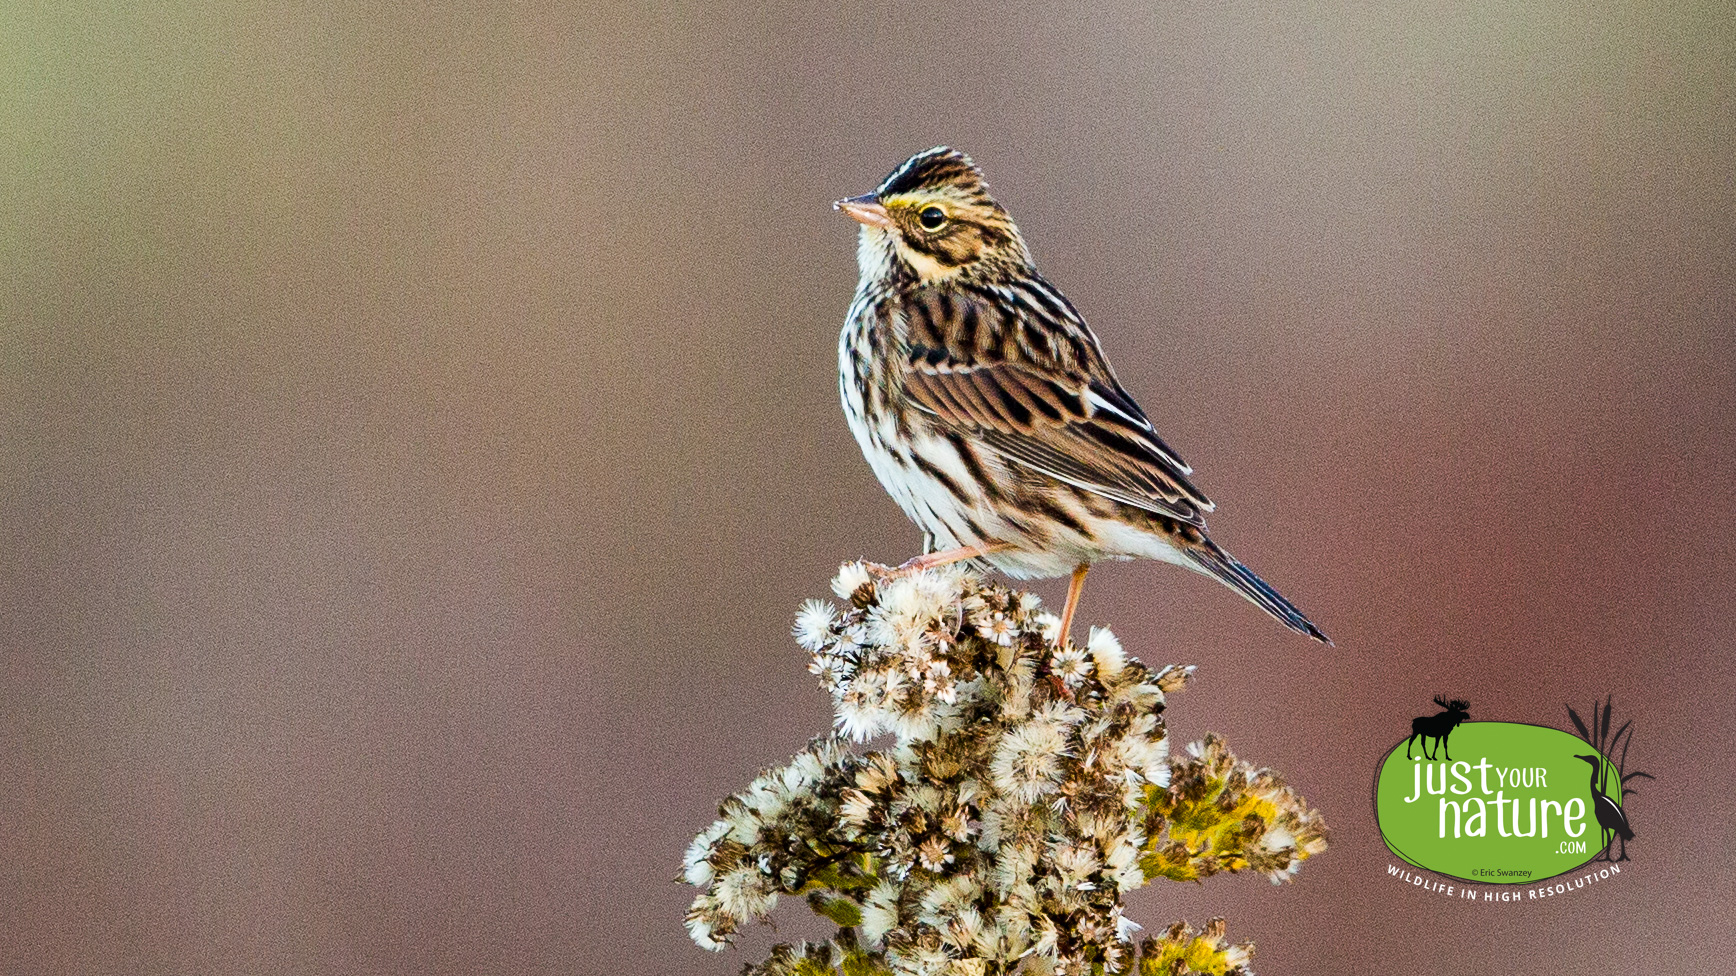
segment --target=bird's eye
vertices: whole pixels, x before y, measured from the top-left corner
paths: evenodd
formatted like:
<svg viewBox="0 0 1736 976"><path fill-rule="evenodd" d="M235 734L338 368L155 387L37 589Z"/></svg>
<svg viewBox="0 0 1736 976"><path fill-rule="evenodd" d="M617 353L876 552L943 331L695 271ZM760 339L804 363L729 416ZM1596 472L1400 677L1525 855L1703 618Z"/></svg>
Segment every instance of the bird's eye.
<svg viewBox="0 0 1736 976"><path fill-rule="evenodd" d="M921 225L925 230L934 231L940 229L946 222L946 214L941 208L934 206L925 207L919 214L918 218Z"/></svg>

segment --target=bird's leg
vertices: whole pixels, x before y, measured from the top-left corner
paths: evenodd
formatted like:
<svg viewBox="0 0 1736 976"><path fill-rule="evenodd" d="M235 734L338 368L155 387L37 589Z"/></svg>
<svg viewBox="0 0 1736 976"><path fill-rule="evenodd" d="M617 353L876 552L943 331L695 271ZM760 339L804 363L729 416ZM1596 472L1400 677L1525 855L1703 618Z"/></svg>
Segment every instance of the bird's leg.
<svg viewBox="0 0 1736 976"><path fill-rule="evenodd" d="M891 575L900 576L955 563L974 559L1009 548L1011 544L1000 542L986 542L978 545L966 546L940 552L928 552L907 561L892 571Z"/></svg>
<svg viewBox="0 0 1736 976"><path fill-rule="evenodd" d="M1080 563L1073 571L1069 585L1066 602L1061 619L1058 645L1065 648L1070 638L1070 627L1078 606L1084 581L1090 567L1090 563Z"/></svg>

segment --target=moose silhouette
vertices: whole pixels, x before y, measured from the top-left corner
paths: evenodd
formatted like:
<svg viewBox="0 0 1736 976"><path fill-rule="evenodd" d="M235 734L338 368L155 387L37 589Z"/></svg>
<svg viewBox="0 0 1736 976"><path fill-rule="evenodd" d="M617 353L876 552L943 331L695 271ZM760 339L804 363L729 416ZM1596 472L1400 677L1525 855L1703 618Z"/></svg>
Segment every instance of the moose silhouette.
<svg viewBox="0 0 1736 976"><path fill-rule="evenodd" d="M1407 759L1411 758L1411 743L1421 738L1425 758L1432 761L1437 757L1429 752L1429 740L1434 740L1437 751L1444 752L1446 760L1452 760L1447 745L1448 738L1454 729L1468 718L1469 703L1463 700L1445 700L1443 696L1435 696L1433 702L1446 710L1435 715L1418 717L1412 720L1412 734L1406 743Z"/></svg>

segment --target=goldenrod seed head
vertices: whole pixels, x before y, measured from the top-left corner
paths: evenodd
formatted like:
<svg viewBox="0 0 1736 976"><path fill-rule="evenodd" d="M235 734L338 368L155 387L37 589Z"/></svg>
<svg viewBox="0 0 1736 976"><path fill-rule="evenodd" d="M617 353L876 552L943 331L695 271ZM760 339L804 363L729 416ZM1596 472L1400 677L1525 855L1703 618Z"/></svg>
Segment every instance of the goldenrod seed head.
<svg viewBox="0 0 1736 976"><path fill-rule="evenodd" d="M1128 941L1137 927L1121 914L1121 896L1159 875L1190 881L1217 871L1253 870L1284 881L1325 844L1325 827L1274 774L1238 762L1219 737L1208 736L1181 757L1171 756L1162 719L1165 695L1184 686L1191 667L1151 669L1128 657L1113 633L1095 627L1082 647L1057 645L1058 620L1029 595L986 583L955 567L877 579L861 564L846 564L834 584L843 606L808 600L797 610L792 634L811 655L809 666L834 704L836 729L722 803L719 818L687 846L681 875L700 890L685 921L695 943L713 950L729 943L740 925L765 918L782 894L806 894L814 908L856 937L776 949L755 976L836 972L854 957L875 972L1068 974L1138 972L1146 962ZM1239 949L1172 931L1155 951L1232 973Z"/></svg>

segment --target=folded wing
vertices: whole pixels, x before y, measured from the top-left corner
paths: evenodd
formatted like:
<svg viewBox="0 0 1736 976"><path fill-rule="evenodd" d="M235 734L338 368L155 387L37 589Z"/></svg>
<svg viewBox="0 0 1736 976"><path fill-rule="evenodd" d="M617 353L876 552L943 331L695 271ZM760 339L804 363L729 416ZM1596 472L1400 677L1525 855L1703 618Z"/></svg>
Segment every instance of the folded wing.
<svg viewBox="0 0 1736 976"><path fill-rule="evenodd" d="M1003 457L1088 491L1201 527L1212 503L1186 479L1192 470L1160 439L1143 412L1116 382L1090 333L1069 306L1020 307L1014 316L996 311L1007 303L954 293L942 301L916 302L907 311L911 327L905 387L913 402L943 423L961 430ZM1036 316L1064 318L1058 322L1032 323ZM1066 341L1053 339L1058 325Z"/></svg>

